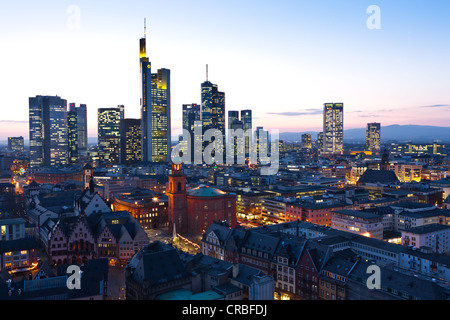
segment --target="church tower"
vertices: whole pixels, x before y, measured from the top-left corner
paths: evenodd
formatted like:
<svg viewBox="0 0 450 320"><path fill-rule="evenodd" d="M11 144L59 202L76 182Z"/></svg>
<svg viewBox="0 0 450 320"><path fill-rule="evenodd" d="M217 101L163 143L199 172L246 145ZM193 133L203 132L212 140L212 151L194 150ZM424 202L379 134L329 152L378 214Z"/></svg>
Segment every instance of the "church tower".
<svg viewBox="0 0 450 320"><path fill-rule="evenodd" d="M91 176L93 179L93 168L88 162L83 168L83 183L84 189L86 189L90 188L90 186Z"/></svg>
<svg viewBox="0 0 450 320"><path fill-rule="evenodd" d="M182 168L182 164L176 164L172 163L172 169L168 177L168 184L166 190L166 194L168 197L168 217L169 227L168 231L172 233L175 227L177 233L183 233L187 232L188 228L187 203L186 182L186 177L183 173Z"/></svg>
<svg viewBox="0 0 450 320"><path fill-rule="evenodd" d="M386 148L382 155L382 159L380 167L381 170L390 170L389 155L389 154Z"/></svg>

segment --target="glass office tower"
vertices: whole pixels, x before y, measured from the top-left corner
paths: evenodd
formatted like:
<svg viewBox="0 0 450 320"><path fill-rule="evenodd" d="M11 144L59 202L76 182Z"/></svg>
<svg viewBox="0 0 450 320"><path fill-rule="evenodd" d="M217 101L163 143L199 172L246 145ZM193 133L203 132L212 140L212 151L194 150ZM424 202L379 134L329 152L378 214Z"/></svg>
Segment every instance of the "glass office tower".
<svg viewBox="0 0 450 320"><path fill-rule="evenodd" d="M69 163L76 163L79 158L79 141L78 120L77 111L74 103L70 103L69 109L67 113L68 138L68 159Z"/></svg>
<svg viewBox="0 0 450 320"><path fill-rule="evenodd" d="M181 146L183 151L189 149L191 157L191 163L194 163L195 158L194 160L195 144L196 140L201 143L201 137L195 137L196 126L201 122L201 106L197 104L193 103L194 104L182 104L182 117L183 129L188 131L190 133L190 144L188 144L189 141L180 141ZM199 149L198 152L202 152Z"/></svg>
<svg viewBox="0 0 450 320"><path fill-rule="evenodd" d="M380 154L381 146L381 124L379 123L368 123L366 127L366 150L371 151L373 155L378 155Z"/></svg>
<svg viewBox="0 0 450 320"><path fill-rule="evenodd" d="M323 120L323 148L322 153L329 155L335 155L343 153L343 103L324 103Z"/></svg>
<svg viewBox="0 0 450 320"><path fill-rule="evenodd" d="M29 98L29 128L30 150L30 166L34 167L64 165L68 164L68 146L67 123L67 101L57 96L37 96Z"/></svg>
<svg viewBox="0 0 450 320"><path fill-rule="evenodd" d="M121 161L121 139L122 125L124 117L124 108L120 106L116 108L98 108L98 151L99 161L102 163L119 164Z"/></svg>
<svg viewBox="0 0 450 320"><path fill-rule="evenodd" d="M252 138L252 110L241 110L241 120L243 124L243 128L244 132L250 133L245 136L245 157L248 158L251 150Z"/></svg>
<svg viewBox="0 0 450 320"><path fill-rule="evenodd" d="M122 163L129 165L130 164L137 163L142 161L142 142L141 135L142 137L141 128L141 119L124 119L123 132L123 144L121 149L122 153Z"/></svg>
<svg viewBox="0 0 450 320"><path fill-rule="evenodd" d="M214 129L219 130L222 135L222 140L220 141L214 140L215 148L222 150L223 157L222 162L225 158L225 133L225 93L218 90L218 86L207 80L201 84L201 104L202 110L201 110L203 134L210 129ZM203 145L203 149L212 142L206 140Z"/></svg>
<svg viewBox="0 0 450 320"><path fill-rule="evenodd" d="M141 121L142 143L142 156L144 162L170 162L171 140L170 96L170 69L160 69L154 74L151 73L151 64L146 52L146 36L140 39L140 61L141 83Z"/></svg>
<svg viewBox="0 0 450 320"><path fill-rule="evenodd" d="M78 137L78 149L80 154L86 153L88 148L88 144L87 115L87 105L85 104L80 104L80 106L76 108L77 115Z"/></svg>

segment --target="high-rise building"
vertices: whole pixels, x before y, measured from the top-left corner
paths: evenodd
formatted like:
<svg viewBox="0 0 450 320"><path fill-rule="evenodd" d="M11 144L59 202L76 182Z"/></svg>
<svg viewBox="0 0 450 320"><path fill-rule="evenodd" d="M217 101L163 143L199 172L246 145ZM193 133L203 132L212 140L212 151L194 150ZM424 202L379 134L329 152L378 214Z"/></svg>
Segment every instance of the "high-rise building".
<svg viewBox="0 0 450 320"><path fill-rule="evenodd" d="M24 139L21 135L20 137L8 137L8 149L13 152L23 152L24 150Z"/></svg>
<svg viewBox="0 0 450 320"><path fill-rule="evenodd" d="M312 145L311 135L307 133L306 133L302 135L302 148L305 149L311 149Z"/></svg>
<svg viewBox="0 0 450 320"><path fill-rule="evenodd" d="M141 81L141 111L142 151L143 162L168 162L170 159L171 143L170 93L170 69L160 69L154 74L151 73L151 64L146 53L146 33L140 40L140 59Z"/></svg>
<svg viewBox="0 0 450 320"><path fill-rule="evenodd" d="M245 159L245 139L244 141L245 136L240 136L238 133L238 135L228 137L232 140L228 143L231 143L234 157L234 164L242 164L244 163L239 163L240 159ZM242 121L237 119L234 119L230 126L230 129L236 131L234 132L239 132L241 129L243 133L243 129L244 127Z"/></svg>
<svg viewBox="0 0 450 320"><path fill-rule="evenodd" d="M322 154L335 155L343 153L343 122L344 118L343 113L343 103L324 103L323 120L323 147Z"/></svg>
<svg viewBox="0 0 450 320"><path fill-rule="evenodd" d="M142 146L141 119L124 119L123 130L123 135L121 151L122 153L121 162L125 164L130 164L137 163L142 161Z"/></svg>
<svg viewBox="0 0 450 320"><path fill-rule="evenodd" d="M124 114L124 110L123 106L119 106L116 108L98 108L98 149L99 161L102 163L106 163L117 164L121 162L121 147L122 141L121 137Z"/></svg>
<svg viewBox="0 0 450 320"><path fill-rule="evenodd" d="M217 129L222 135L221 141L215 139L214 142L215 150L222 150L223 157L222 162L225 158L225 120L225 93L218 90L218 86L207 80L201 84L201 88L202 124L203 134L210 129ZM203 149L212 142L210 141L204 141ZM216 155L213 152L213 157Z"/></svg>
<svg viewBox="0 0 450 320"><path fill-rule="evenodd" d="M245 140L245 158L249 158L250 154L252 139L251 134L252 136L252 110L241 110L241 120L243 124L243 128L244 132L248 132L250 134L246 134L244 138Z"/></svg>
<svg viewBox="0 0 450 320"><path fill-rule="evenodd" d="M317 144L318 152L321 153L323 149L323 132L319 132L317 136Z"/></svg>
<svg viewBox="0 0 450 320"><path fill-rule="evenodd" d="M76 163L79 158L79 138L78 133L79 135L78 124L78 117L76 108L74 103L70 103L68 112L67 113L67 118L68 140L68 159L69 163Z"/></svg>
<svg viewBox="0 0 450 320"><path fill-rule="evenodd" d="M88 140L87 119L87 108L86 104L80 104L80 106L76 108L77 114L78 137L78 147L79 153L83 154L87 151L88 147Z"/></svg>
<svg viewBox="0 0 450 320"><path fill-rule="evenodd" d="M67 101L57 96L38 96L29 98L29 128L30 150L30 166L35 167L59 165L66 165L68 162L68 147L67 124Z"/></svg>
<svg viewBox="0 0 450 320"><path fill-rule="evenodd" d="M240 119L239 116L239 111L231 110L229 111L228 112L228 129L231 129L232 127L233 122Z"/></svg>
<svg viewBox="0 0 450 320"><path fill-rule="evenodd" d="M201 137L197 137L194 135L196 126L200 124L201 118L201 106L198 104L192 103L194 104L183 104L182 109L182 117L183 129L188 131L190 135L190 145L188 141L179 141L183 151L184 150L189 150L191 157L191 163L194 163L195 158L194 156L196 139L197 140L201 141ZM202 150L196 150L200 152Z"/></svg>
<svg viewBox="0 0 450 320"><path fill-rule="evenodd" d="M371 151L373 155L378 155L380 154L381 146L381 127L380 123L368 123L366 127L366 150Z"/></svg>
<svg viewBox="0 0 450 320"><path fill-rule="evenodd" d="M257 162L258 164L267 162L269 158L268 158L270 150L269 148L270 144L269 137L269 132L263 129L263 127L257 127L255 133L255 144L254 146L255 150L255 154L257 158Z"/></svg>

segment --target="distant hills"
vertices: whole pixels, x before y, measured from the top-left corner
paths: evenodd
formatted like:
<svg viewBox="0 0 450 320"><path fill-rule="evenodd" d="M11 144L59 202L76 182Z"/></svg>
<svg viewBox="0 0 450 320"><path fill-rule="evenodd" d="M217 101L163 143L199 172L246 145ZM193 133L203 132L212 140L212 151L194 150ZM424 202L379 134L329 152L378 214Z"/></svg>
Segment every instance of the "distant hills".
<svg viewBox="0 0 450 320"><path fill-rule="evenodd" d="M427 126L417 125L390 125L381 127L381 136L382 142L395 141L402 143L410 141L417 143L430 143L435 141L450 144L450 127ZM347 143L365 143L366 128L344 129L344 141ZM312 140L316 140L318 132L316 131L302 131L300 132L280 132L279 135L280 139L289 142L301 141L301 135L305 133L311 134ZM97 137L89 137L89 143L91 144L97 143ZM172 136L172 142L176 142L179 136ZM0 145L6 145L8 141L0 141ZM25 141L26 146L29 141Z"/></svg>
<svg viewBox="0 0 450 320"><path fill-rule="evenodd" d="M390 125L381 127L381 138L382 142L392 141L403 142L411 141L415 143L429 143L435 141L439 141L445 143L450 143L450 127L425 126L417 125ZM365 128L348 129L344 131L344 142L349 143L359 143L365 142L366 130ZM307 133L311 134L312 140L316 140L318 132L285 132L279 134L281 140L293 142L294 141L300 141L302 134Z"/></svg>

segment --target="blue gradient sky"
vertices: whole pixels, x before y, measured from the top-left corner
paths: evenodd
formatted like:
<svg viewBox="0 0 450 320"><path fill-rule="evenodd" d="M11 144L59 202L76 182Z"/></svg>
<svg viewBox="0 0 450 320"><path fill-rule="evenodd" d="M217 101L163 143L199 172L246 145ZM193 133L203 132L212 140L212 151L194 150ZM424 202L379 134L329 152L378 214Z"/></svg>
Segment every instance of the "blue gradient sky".
<svg viewBox="0 0 450 320"><path fill-rule="evenodd" d="M147 18L147 49L153 68L170 68L172 77L172 126L175 135L181 127L181 104L186 103L200 103L200 85L205 79L205 65L209 63L209 80L219 85L219 90L226 91L226 110L253 109L255 126L284 131L320 131L322 124L321 108L324 102L343 102L345 106L345 129L363 127L368 122L380 122L384 125L397 124L450 125L450 1L380 0L253 1L174 1L80 1L17 1L0 4L0 85L2 96L0 104L0 141L11 135L22 135L28 139L28 97L38 95L58 95L71 102L88 104L89 136L96 136L96 108L125 105L127 117L139 117L139 39L143 34L143 19ZM365 23L370 16L366 11L371 4L381 8L381 30L369 30ZM68 24L74 16L67 9L74 4L80 11L79 28L71 29Z"/></svg>

